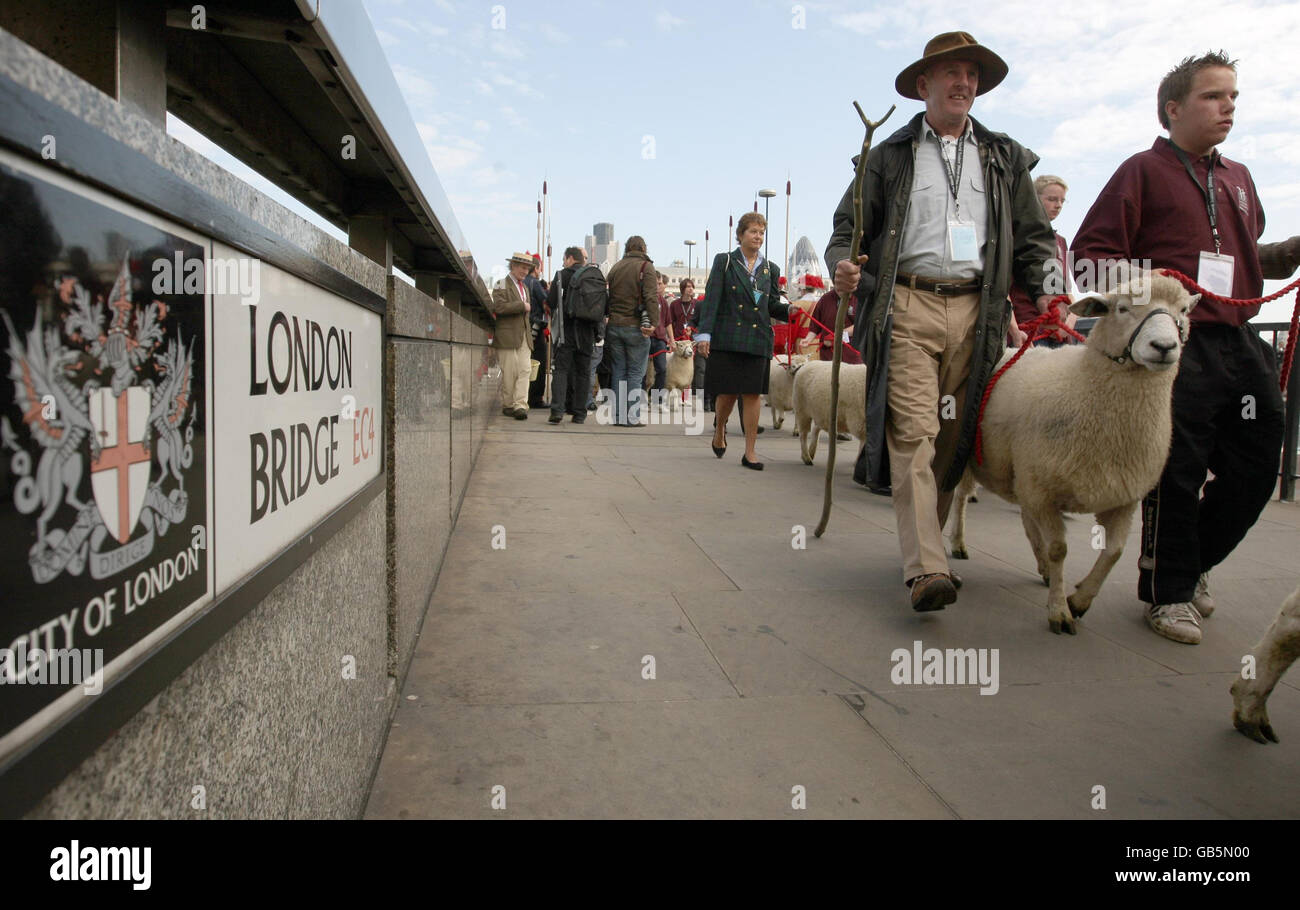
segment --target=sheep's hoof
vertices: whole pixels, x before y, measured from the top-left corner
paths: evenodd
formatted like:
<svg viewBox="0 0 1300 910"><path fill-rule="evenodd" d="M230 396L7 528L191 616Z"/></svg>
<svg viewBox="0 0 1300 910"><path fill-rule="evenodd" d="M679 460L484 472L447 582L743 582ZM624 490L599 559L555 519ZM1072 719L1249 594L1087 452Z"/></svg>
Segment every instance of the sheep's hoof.
<svg viewBox="0 0 1300 910"><path fill-rule="evenodd" d="M1236 729L1249 738L1264 745L1268 742L1279 743L1279 739L1266 718L1258 721L1245 720L1234 709L1233 718L1233 724Z"/></svg>
<svg viewBox="0 0 1300 910"><path fill-rule="evenodd" d="M1049 576L1043 573L1040 577L1043 585L1050 588L1051 581Z"/></svg>
<svg viewBox="0 0 1300 910"><path fill-rule="evenodd" d="M978 503L978 499L976 495L972 494L967 500L968 503Z"/></svg>
<svg viewBox="0 0 1300 910"><path fill-rule="evenodd" d="M1087 611L1091 604L1091 599L1084 603L1082 598L1076 592L1067 597L1067 603L1070 613L1076 618L1082 617Z"/></svg>
<svg viewBox="0 0 1300 910"><path fill-rule="evenodd" d="M1252 683L1242 679L1236 679L1230 690L1234 701L1233 726L1244 735L1259 743L1264 744L1270 741L1277 743L1279 739L1271 726L1266 709L1266 700L1260 698L1258 692L1253 690Z"/></svg>
<svg viewBox="0 0 1300 910"><path fill-rule="evenodd" d="M1071 635L1077 634L1076 625L1073 619L1066 617L1057 618L1049 617L1049 628L1053 633L1058 634L1064 632Z"/></svg>
<svg viewBox="0 0 1300 910"><path fill-rule="evenodd" d="M800 434L799 433L797 429L796 429L792 431L792 436L796 437Z"/></svg>
<svg viewBox="0 0 1300 910"><path fill-rule="evenodd" d="M814 462L813 459L807 456L802 456L803 463L808 466L813 466Z"/></svg>
<svg viewBox="0 0 1300 910"><path fill-rule="evenodd" d="M969 559L969 555L967 549L963 546L958 547L954 546L951 553L952 557L956 559Z"/></svg>

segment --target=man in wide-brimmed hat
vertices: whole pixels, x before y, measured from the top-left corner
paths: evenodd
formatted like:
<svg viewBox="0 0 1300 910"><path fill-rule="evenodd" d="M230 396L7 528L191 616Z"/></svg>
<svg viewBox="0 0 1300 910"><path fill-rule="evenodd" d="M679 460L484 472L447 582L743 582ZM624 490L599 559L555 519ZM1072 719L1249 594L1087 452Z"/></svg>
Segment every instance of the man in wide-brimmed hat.
<svg viewBox="0 0 1300 910"><path fill-rule="evenodd" d="M937 610L956 600L957 581L949 569L942 534L953 492L973 446L980 399L1005 343L1010 322L1009 287L1014 279L1045 307L1050 298L1048 268L1056 253L1051 226L1036 196L1030 170L1039 159L1005 134L991 132L968 115L974 98L1001 83L1009 71L1005 61L966 32L948 32L928 41L922 57L900 72L894 87L904 97L924 101L926 110L870 151L863 190L863 238L860 250L849 250L853 225L852 184L834 215L834 232L824 257L838 295L855 294L859 302L853 343L870 367L867 407L867 437L854 479L879 487L891 486L904 568L914 610Z"/></svg>
<svg viewBox="0 0 1300 910"><path fill-rule="evenodd" d="M492 308L496 318L493 335L492 346L497 349L502 373L501 397L503 415L524 421L528 415L528 390L532 342L528 321L530 306L530 293L524 281L534 263L527 254L517 252L508 260L509 274L495 283L492 293Z"/></svg>

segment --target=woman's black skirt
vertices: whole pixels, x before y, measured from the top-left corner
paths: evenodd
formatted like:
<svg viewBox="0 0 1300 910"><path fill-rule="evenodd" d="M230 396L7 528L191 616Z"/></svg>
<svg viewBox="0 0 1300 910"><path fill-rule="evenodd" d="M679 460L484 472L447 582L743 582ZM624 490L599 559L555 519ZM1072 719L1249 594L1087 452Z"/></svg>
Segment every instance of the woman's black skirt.
<svg viewBox="0 0 1300 910"><path fill-rule="evenodd" d="M721 395L766 394L768 390L770 370L770 358L757 355L715 349L710 352L706 362L704 385L704 393L709 399Z"/></svg>

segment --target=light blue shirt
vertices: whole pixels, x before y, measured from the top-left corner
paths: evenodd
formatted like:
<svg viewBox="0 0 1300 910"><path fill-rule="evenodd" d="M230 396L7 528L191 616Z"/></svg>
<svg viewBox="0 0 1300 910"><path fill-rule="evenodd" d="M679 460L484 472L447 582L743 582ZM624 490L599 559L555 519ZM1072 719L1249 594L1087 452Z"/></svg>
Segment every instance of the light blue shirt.
<svg viewBox="0 0 1300 910"><path fill-rule="evenodd" d="M916 151L913 182L899 255L898 271L934 279L968 280L983 275L987 226L987 201L978 145L969 118L961 140L940 137L924 118L921 141ZM978 253L976 260L953 261L948 241L948 224L951 220L973 225ZM950 188L948 166L955 167L957 141L964 143L963 164L956 207Z"/></svg>
<svg viewBox="0 0 1300 910"><path fill-rule="evenodd" d="M729 255L728 262L728 267L732 255L735 255L746 269L753 283L758 269L765 260L761 252L757 253L754 266L751 270L743 254L738 247L736 251ZM711 339L711 333L697 333L694 337L695 342L709 342Z"/></svg>

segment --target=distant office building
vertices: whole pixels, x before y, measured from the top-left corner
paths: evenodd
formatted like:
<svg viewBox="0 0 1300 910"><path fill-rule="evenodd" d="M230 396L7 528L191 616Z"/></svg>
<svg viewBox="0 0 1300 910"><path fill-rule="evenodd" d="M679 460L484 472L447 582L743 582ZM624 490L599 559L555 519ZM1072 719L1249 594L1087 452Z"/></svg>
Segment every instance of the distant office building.
<svg viewBox="0 0 1300 910"><path fill-rule="evenodd" d="M620 257L621 253L614 235L614 225L610 223L596 223L593 227L593 243L589 257L590 262L600 267L605 273Z"/></svg>
<svg viewBox="0 0 1300 910"><path fill-rule="evenodd" d="M794 250L790 256L785 274L790 277L795 285L799 285L799 280L805 275L815 276L825 281L826 276L820 259L811 241L805 236L801 236L797 242Z"/></svg>
<svg viewBox="0 0 1300 910"><path fill-rule="evenodd" d="M584 249L586 256L587 262L593 262L594 252L594 239L593 235L585 235L584 242Z"/></svg>

